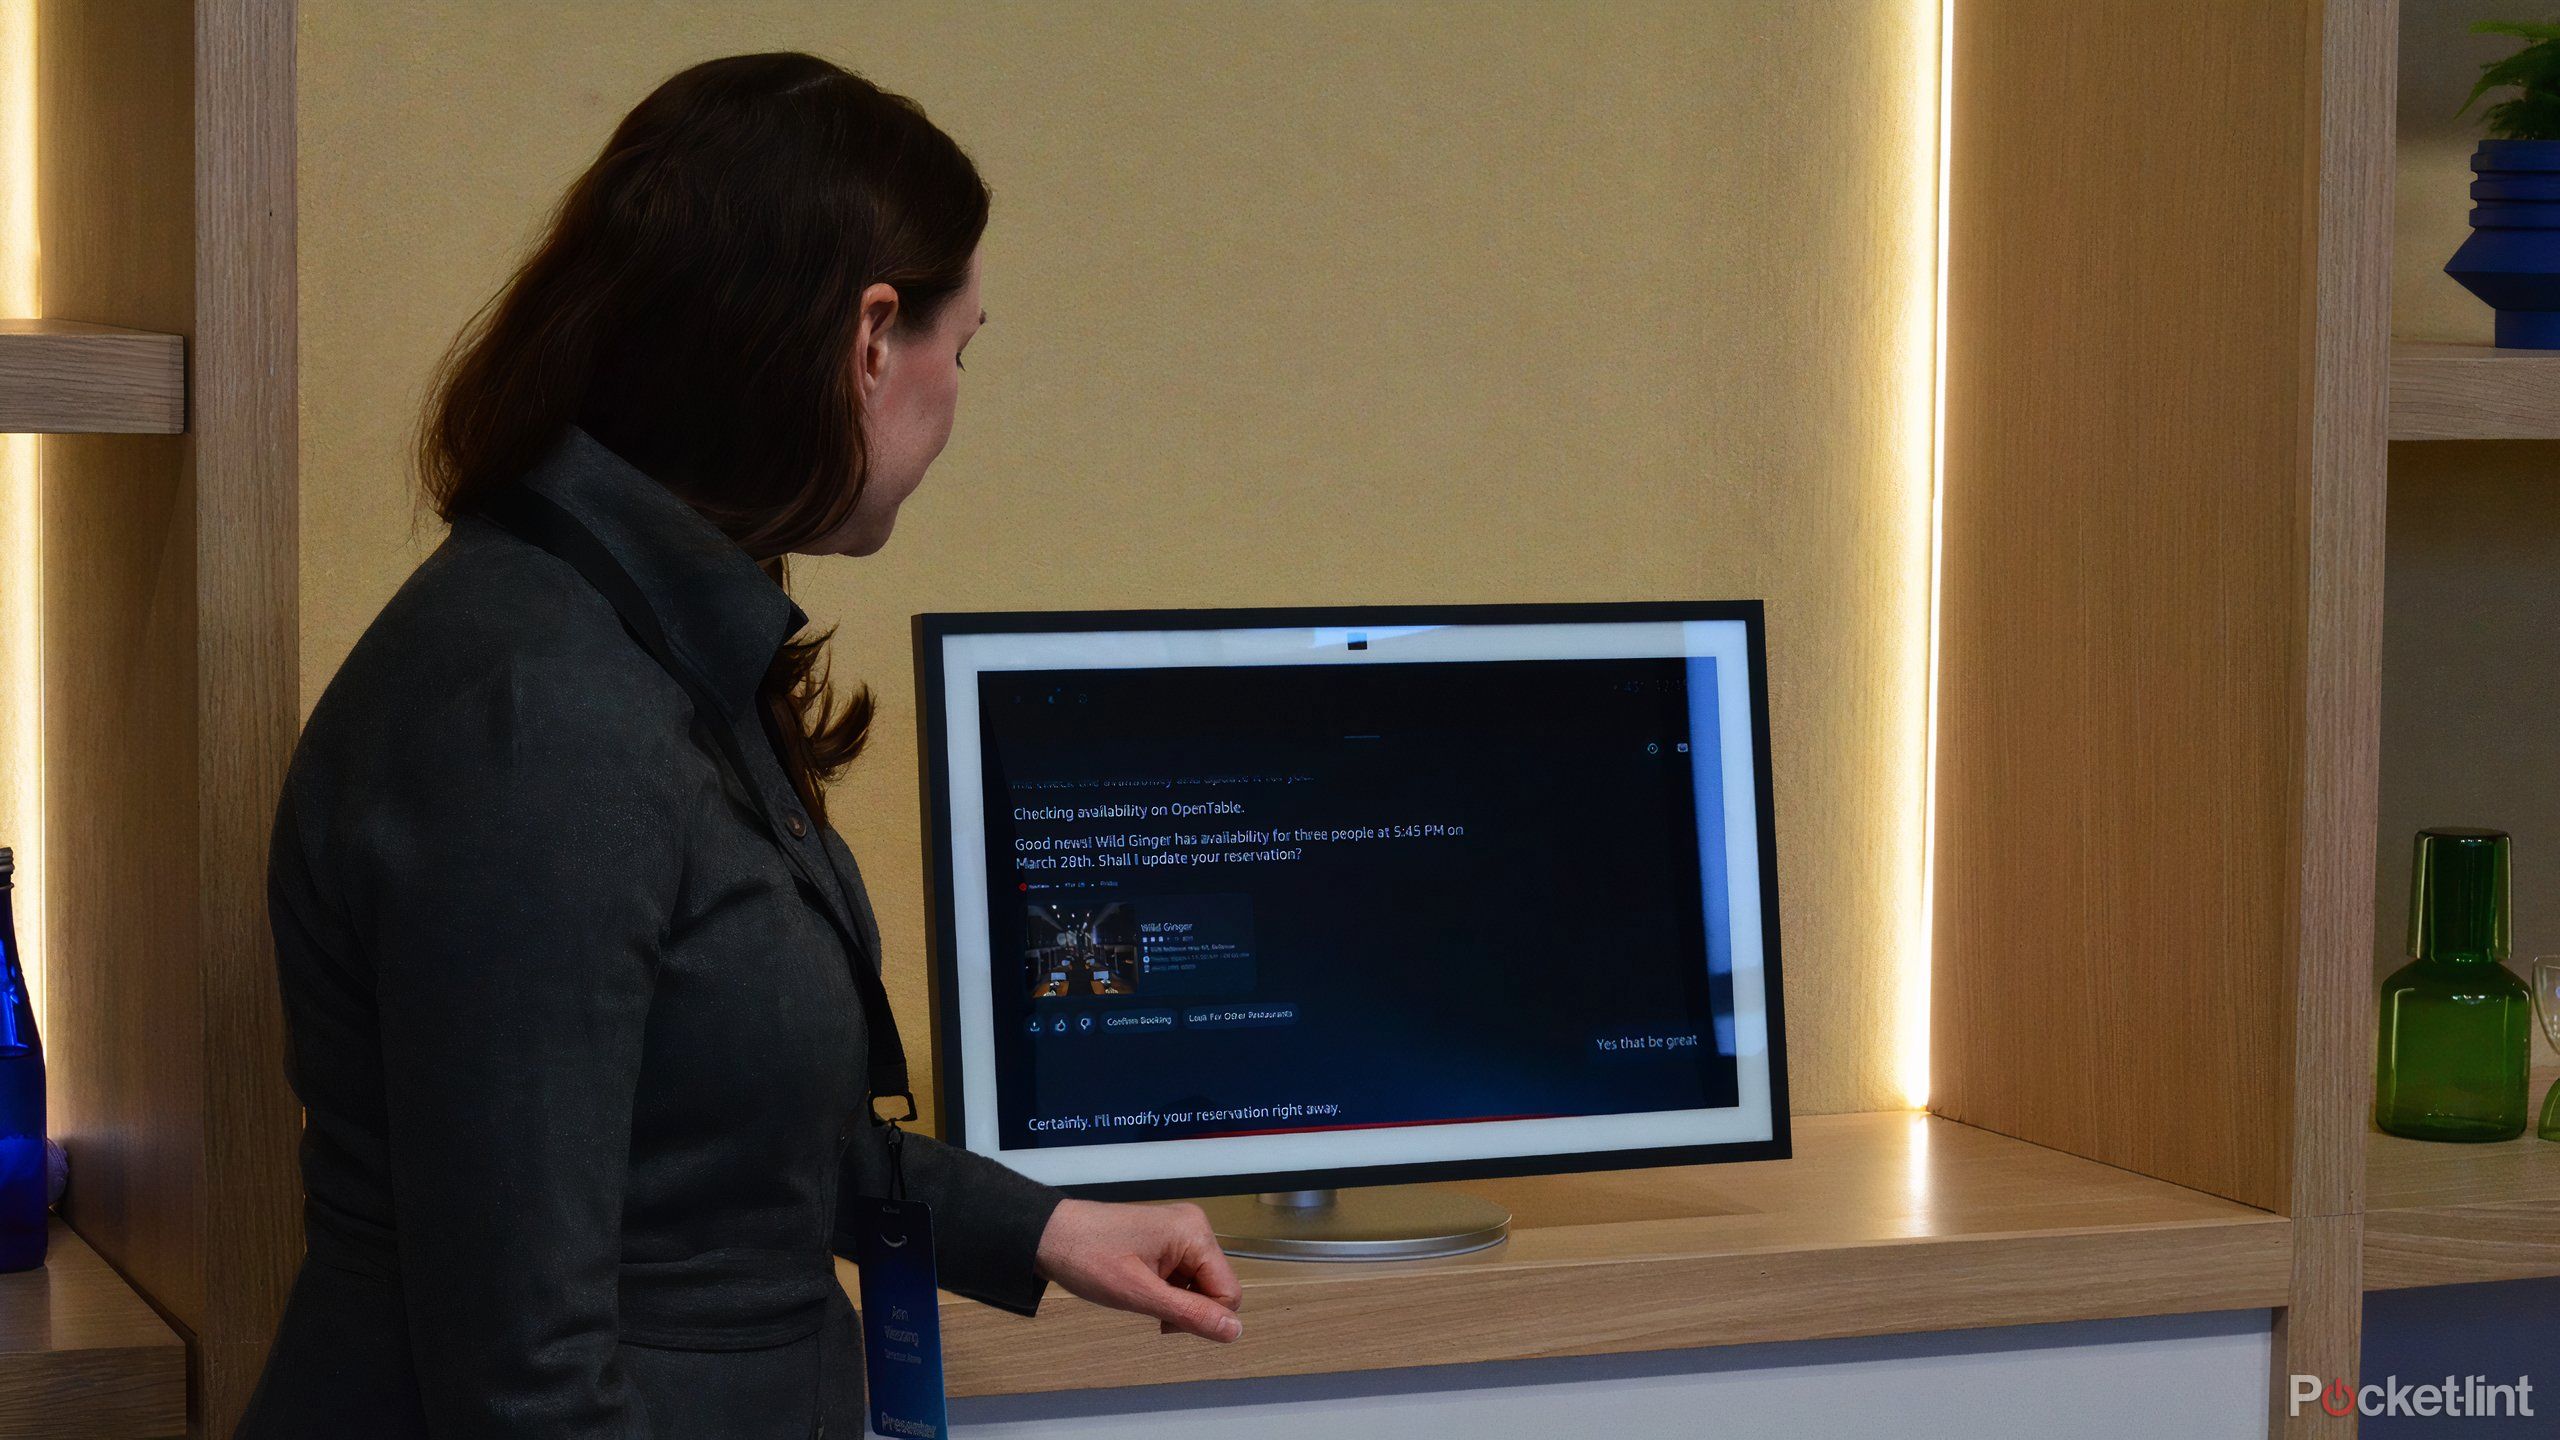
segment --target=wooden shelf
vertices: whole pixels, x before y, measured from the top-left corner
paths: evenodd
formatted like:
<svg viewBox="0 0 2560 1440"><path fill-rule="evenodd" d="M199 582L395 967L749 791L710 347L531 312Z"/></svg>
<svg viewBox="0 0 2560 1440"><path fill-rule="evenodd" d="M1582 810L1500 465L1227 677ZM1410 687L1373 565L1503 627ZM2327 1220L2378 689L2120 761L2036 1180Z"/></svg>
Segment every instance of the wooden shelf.
<svg viewBox="0 0 2560 1440"><path fill-rule="evenodd" d="M180 1338L75 1234L57 1220L52 1226L48 1264L37 1270L0 1276L0 1435L95 1440L182 1435L186 1428L186 1353Z"/></svg>
<svg viewBox="0 0 2560 1440"><path fill-rule="evenodd" d="M2391 349L2389 439L2396 441L2560 438L2560 351L2503 350L2487 345L2396 340Z"/></svg>
<svg viewBox="0 0 2560 1440"><path fill-rule="evenodd" d="M1335 1265L1243 1262L1245 1338L1227 1347L1156 1335L1153 1324L1052 1291L1036 1322L947 1298L945 1362L953 1395L984 1395L1879 1334L2284 1305L2293 1227L2282 1217L1929 1115L1882 1113L1797 1119L1795 1160L1466 1183L1513 1208L1514 1237L1493 1250L1445 1261Z"/></svg>
<svg viewBox="0 0 2560 1440"><path fill-rule="evenodd" d="M2487 1145L2437 1144L2372 1133L2367 1147L2367 1193L2363 1250L2363 1283L2366 1290L2560 1276L2560 1143L2539 1140L2530 1132L2517 1140ZM2536 1074L2530 1094L2536 1111L2555 1074Z"/></svg>
<svg viewBox="0 0 2560 1440"><path fill-rule="evenodd" d="M180 433L186 424L184 340L181 336L52 319L0 319L0 432L85 433Z"/></svg>

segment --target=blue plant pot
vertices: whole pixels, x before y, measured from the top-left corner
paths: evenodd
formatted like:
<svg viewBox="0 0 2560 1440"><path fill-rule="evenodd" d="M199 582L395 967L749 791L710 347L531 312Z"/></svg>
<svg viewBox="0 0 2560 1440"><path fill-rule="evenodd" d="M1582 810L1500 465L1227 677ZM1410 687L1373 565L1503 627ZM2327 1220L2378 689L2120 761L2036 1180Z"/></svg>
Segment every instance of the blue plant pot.
<svg viewBox="0 0 2560 1440"><path fill-rule="evenodd" d="M2476 177L2471 187L2473 232L2445 266L2445 271L2496 311L2496 345L2506 348L2560 349L2560 140L2482 140L2471 161Z"/></svg>

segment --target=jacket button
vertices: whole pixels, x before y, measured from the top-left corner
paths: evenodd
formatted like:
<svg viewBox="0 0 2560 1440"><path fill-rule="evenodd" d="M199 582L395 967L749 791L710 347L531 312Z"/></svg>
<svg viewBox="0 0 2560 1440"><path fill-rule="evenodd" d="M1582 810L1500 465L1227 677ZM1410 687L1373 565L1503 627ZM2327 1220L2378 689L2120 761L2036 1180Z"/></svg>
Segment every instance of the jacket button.
<svg viewBox="0 0 2560 1440"><path fill-rule="evenodd" d="M785 816L785 825L791 835L795 838L803 838L807 833L807 824L797 813Z"/></svg>

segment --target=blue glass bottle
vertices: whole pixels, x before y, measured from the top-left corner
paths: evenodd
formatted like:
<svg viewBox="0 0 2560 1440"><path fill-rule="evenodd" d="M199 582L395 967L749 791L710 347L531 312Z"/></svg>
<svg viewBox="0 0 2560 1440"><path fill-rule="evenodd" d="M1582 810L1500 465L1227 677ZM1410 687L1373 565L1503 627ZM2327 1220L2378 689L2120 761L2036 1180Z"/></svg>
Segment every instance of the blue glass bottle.
<svg viewBox="0 0 2560 1440"><path fill-rule="evenodd" d="M21 964L12 915L11 891L14 860L10 850L0 847L0 1272L30 1270L44 1263L47 1246L48 1175L45 1136L45 1082L43 1058L29 990Z"/></svg>

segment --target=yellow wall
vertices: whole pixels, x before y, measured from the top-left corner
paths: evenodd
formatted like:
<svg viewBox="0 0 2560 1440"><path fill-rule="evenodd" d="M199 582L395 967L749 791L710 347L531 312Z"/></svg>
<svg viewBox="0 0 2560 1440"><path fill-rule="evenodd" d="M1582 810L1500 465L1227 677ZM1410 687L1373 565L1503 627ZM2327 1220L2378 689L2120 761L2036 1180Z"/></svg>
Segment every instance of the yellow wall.
<svg viewBox="0 0 2560 1440"><path fill-rule="evenodd" d="M923 947L907 616L914 610L1761 596L1769 602L1790 1058L1800 1111L1896 1106L1898 972L1918 948L1935 0L1741 0L1713 5L1001 4L321 4L300 21L304 705L438 529L413 517L404 450L426 371L622 112L665 73L720 52L812 48L916 97L976 155L998 198L984 259L991 326L973 346L958 437L878 558L803 563L796 589L819 623L840 622L838 668L876 686L884 720L835 806L879 900L901 1014L922 1029Z"/></svg>

